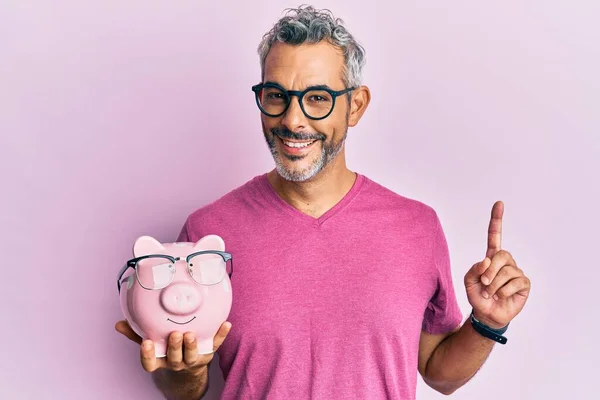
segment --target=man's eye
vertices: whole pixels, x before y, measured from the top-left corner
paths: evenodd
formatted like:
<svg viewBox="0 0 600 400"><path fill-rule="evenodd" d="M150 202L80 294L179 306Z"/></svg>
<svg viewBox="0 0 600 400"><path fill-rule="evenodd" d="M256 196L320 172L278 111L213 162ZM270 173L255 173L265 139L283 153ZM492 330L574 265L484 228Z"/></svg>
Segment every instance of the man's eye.
<svg viewBox="0 0 600 400"><path fill-rule="evenodd" d="M267 98L272 99L278 99L283 98L283 95L280 93L269 93L268 95L267 93Z"/></svg>
<svg viewBox="0 0 600 400"><path fill-rule="evenodd" d="M308 100L311 102L319 103L328 102L330 101L330 98L328 96L316 94L313 94L308 96Z"/></svg>

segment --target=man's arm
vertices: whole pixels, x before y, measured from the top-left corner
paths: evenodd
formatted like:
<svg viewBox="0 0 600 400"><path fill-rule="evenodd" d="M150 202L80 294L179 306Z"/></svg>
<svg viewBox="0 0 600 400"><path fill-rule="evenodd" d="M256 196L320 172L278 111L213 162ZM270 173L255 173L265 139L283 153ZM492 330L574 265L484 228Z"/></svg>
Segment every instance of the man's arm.
<svg viewBox="0 0 600 400"><path fill-rule="evenodd" d="M162 368L151 373L156 386L168 400L199 400L205 395L208 389L208 372L209 366L205 366L197 371L174 371Z"/></svg>
<svg viewBox="0 0 600 400"><path fill-rule="evenodd" d="M485 325L493 329L499 329L508 325L523 308L529 296L531 284L529 279L518 266L510 253L501 249L502 220L504 207L502 202L497 202L493 205L488 231L488 246L485 259L473 265L465 275L464 282L469 302L473 308L473 315ZM419 350L419 371L428 385L444 394L451 394L471 379L484 363L496 342L479 334L468 319L458 330L444 335L432 335L422 332Z"/></svg>
<svg viewBox="0 0 600 400"><path fill-rule="evenodd" d="M447 395L451 394L470 380L481 367L491 352L495 342L482 336L474 330L468 320L461 328L449 334L437 335L432 335L425 332L421 333L419 352L419 362L418 367L425 383L439 392Z"/></svg>

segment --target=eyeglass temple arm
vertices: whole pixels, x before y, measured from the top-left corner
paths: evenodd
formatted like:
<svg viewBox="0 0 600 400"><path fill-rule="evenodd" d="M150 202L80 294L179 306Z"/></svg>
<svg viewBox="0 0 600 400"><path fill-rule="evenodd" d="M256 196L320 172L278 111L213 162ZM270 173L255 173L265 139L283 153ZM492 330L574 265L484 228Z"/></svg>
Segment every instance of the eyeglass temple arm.
<svg viewBox="0 0 600 400"><path fill-rule="evenodd" d="M118 290L118 292L120 292L121 284L121 279L123 275L131 266L131 265L128 261L120 270L118 274L117 284Z"/></svg>

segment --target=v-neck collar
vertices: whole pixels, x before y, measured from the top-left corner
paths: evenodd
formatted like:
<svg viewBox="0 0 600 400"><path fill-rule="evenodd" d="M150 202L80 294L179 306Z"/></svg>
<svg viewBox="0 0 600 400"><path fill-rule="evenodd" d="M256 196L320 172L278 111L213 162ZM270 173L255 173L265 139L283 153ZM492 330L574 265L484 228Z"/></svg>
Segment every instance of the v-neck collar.
<svg viewBox="0 0 600 400"><path fill-rule="evenodd" d="M266 172L258 177L259 186L267 199L274 205L298 221L303 221L318 226L322 225L326 221L338 213L348 205L356 196L362 188L365 182L365 178L362 174L356 173L356 178L351 188L342 199L331 208L318 218L305 214L288 203L278 194L269 181Z"/></svg>

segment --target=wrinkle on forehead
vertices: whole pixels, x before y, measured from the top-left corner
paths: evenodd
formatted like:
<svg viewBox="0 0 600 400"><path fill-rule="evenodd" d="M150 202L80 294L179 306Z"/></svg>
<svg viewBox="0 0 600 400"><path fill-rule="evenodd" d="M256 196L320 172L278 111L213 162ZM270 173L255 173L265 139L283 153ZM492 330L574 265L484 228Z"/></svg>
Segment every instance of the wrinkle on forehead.
<svg viewBox="0 0 600 400"><path fill-rule="evenodd" d="M343 75L344 59L341 50L326 42L322 42L315 44L291 45L277 42L271 49L265 61L265 72L264 81L276 81L288 90L302 90L308 86L321 85L327 85L336 90L344 89Z"/></svg>

